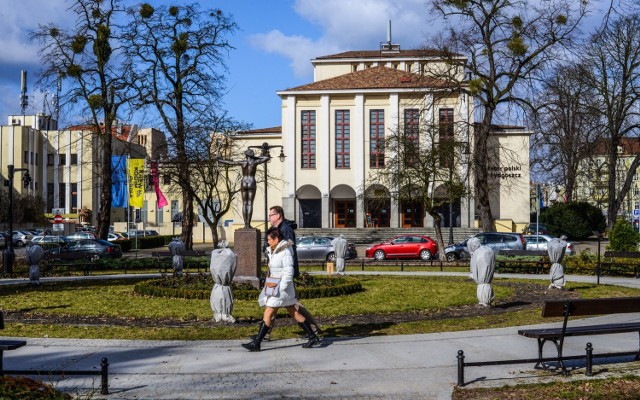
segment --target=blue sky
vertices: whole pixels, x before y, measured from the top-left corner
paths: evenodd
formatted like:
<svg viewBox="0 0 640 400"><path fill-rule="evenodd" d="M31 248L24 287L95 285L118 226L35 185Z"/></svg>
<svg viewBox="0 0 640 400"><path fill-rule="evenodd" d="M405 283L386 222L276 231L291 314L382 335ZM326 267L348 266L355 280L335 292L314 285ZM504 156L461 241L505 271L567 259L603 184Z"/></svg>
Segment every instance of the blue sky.
<svg viewBox="0 0 640 400"><path fill-rule="evenodd" d="M257 128L277 126L281 124L280 101L276 91L312 82L314 73L309 59L348 50L367 50L379 48L379 43L387 39L387 20L392 20L392 40L404 49L416 48L424 44L431 25L425 0L208 0L200 2L204 8L218 8L233 16L240 28L230 40L235 49L230 54L227 64L229 69L227 84L229 92L225 98L225 107L232 116ZM62 26L73 23L72 14L67 10L71 4L70 0L0 0L0 65L0 124L6 124L8 114L20 114L20 70L27 70L29 103L27 113L32 114L42 109L42 92L35 85L39 68L39 46L29 41L28 32L37 28L39 24L53 22ZM125 0L124 5L132 5L140 2ZM46 88L53 93L56 88ZM150 0L154 5L160 1Z"/></svg>

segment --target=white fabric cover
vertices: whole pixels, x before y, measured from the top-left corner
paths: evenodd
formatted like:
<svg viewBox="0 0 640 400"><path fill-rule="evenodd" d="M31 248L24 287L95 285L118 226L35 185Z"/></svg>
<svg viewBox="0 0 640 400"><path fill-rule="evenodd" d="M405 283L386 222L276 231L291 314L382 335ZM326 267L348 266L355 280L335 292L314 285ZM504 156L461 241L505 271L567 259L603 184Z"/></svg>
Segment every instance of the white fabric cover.
<svg viewBox="0 0 640 400"><path fill-rule="evenodd" d="M345 258L347 253L348 247L348 243L346 239L345 240L342 234L338 237L333 239L332 242L334 249L336 257L336 273L341 274L344 272L345 266Z"/></svg>
<svg viewBox="0 0 640 400"><path fill-rule="evenodd" d="M485 306L489 306L494 299L494 295L491 284L495 269L495 254L492 249L487 246L481 246L473 252L471 259L471 269L473 273L473 279L477 284L477 296L479 304Z"/></svg>
<svg viewBox="0 0 640 400"><path fill-rule="evenodd" d="M230 285L235 275L237 256L231 249L225 248L223 249L214 249L211 254L210 270L214 283L210 298L210 302L215 322L221 321L234 323L237 320L232 316L233 304L233 296L232 289Z"/></svg>
<svg viewBox="0 0 640 400"><path fill-rule="evenodd" d="M550 283L549 288L553 288L562 289L566 283L563 268L561 264L566 250L567 242L559 238L555 238L548 242L548 252L549 258L552 264L550 271Z"/></svg>

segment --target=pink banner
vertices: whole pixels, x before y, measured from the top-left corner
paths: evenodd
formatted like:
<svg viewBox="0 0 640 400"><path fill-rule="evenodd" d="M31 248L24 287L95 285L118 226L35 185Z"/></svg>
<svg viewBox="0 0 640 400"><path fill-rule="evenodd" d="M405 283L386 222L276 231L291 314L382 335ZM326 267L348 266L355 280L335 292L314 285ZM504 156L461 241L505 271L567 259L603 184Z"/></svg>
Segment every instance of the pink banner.
<svg viewBox="0 0 640 400"><path fill-rule="evenodd" d="M154 187L157 197L157 207L162 208L168 204L167 200L162 193L160 189L158 171L158 162L151 162L151 170Z"/></svg>

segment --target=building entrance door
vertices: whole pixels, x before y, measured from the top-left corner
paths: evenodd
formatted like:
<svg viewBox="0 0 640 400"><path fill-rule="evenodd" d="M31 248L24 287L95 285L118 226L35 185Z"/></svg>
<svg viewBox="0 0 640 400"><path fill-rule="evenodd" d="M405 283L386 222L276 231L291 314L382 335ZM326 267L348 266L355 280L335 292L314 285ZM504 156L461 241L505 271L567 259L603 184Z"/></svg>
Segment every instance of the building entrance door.
<svg viewBox="0 0 640 400"><path fill-rule="evenodd" d="M424 215L423 206L421 202L408 202L404 201L402 207L402 228L420 227L424 227Z"/></svg>
<svg viewBox="0 0 640 400"><path fill-rule="evenodd" d="M336 228L355 227L356 225L356 202L351 200L334 200L334 214L335 218L334 225Z"/></svg>

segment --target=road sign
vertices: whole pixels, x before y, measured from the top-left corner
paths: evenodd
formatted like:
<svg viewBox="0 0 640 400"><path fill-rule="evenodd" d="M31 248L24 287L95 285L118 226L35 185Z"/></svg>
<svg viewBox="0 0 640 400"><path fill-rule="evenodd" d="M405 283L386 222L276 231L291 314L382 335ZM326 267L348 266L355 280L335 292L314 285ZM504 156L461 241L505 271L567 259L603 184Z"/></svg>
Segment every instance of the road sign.
<svg viewBox="0 0 640 400"><path fill-rule="evenodd" d="M63 219L61 215L57 214L54 217L54 222L55 224L59 224L63 222Z"/></svg>
<svg viewBox="0 0 640 400"><path fill-rule="evenodd" d="M640 209L634 209L633 212L633 216L635 217L639 217L640 215Z"/></svg>
<svg viewBox="0 0 640 400"><path fill-rule="evenodd" d="M60 223L55 223L57 224L53 224L53 231L57 232L61 232L64 231L64 224Z"/></svg>

